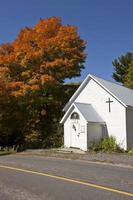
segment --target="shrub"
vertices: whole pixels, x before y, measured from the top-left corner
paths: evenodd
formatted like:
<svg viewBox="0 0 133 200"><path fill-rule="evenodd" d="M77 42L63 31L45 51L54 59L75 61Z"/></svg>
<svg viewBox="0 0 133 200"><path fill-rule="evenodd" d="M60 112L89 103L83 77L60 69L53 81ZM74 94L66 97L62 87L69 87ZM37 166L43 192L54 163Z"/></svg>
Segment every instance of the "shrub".
<svg viewBox="0 0 133 200"><path fill-rule="evenodd" d="M47 136L49 137L45 137L43 141L42 148L57 148L62 146L63 144L63 127L60 125L59 125L55 133L52 133Z"/></svg>
<svg viewBox="0 0 133 200"><path fill-rule="evenodd" d="M38 131L34 131L34 129L31 133L26 135L25 138L25 148L34 149L41 148L42 142L41 136L40 135Z"/></svg>
<svg viewBox="0 0 133 200"><path fill-rule="evenodd" d="M131 155L133 155L133 148L132 148L127 152Z"/></svg>
<svg viewBox="0 0 133 200"><path fill-rule="evenodd" d="M99 142L95 143L93 143L91 149L95 151L102 151L117 152L122 152L122 150L116 142L116 140L114 136L109 136L111 137L102 138Z"/></svg>
<svg viewBox="0 0 133 200"><path fill-rule="evenodd" d="M50 132L46 135L41 134L38 130L32 130L31 133L27 133L25 134L25 138L24 145L21 147L25 148L22 150L27 149L33 149L50 148L54 148L61 147L63 143L63 127L58 125L57 129L55 126L55 131L54 131L50 133Z"/></svg>

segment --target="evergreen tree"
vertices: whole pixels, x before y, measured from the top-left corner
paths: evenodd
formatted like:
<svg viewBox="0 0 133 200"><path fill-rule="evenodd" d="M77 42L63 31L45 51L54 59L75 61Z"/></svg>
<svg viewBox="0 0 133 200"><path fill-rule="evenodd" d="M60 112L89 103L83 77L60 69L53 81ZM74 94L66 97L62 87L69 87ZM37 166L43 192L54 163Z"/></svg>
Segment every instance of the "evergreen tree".
<svg viewBox="0 0 133 200"><path fill-rule="evenodd" d="M125 82L124 85L129 88L133 89L133 60L129 66L128 71L127 69L127 74L125 78Z"/></svg>
<svg viewBox="0 0 133 200"><path fill-rule="evenodd" d="M132 52L128 52L124 55L122 55L113 61L112 63L114 67L114 71L115 70L113 74L113 77L116 81L121 83L126 86L127 85L129 86L130 85L129 82L130 80L127 79L130 77L131 80L131 78L130 70L132 70L133 65L131 64L133 61L133 54ZM125 84L125 82L126 82L128 81L128 84Z"/></svg>

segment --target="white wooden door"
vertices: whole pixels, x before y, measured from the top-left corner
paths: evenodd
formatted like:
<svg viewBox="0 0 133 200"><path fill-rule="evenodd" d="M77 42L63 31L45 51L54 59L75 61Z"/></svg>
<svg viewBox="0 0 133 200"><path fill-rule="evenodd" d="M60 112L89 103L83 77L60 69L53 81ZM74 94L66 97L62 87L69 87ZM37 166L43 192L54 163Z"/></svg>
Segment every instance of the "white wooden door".
<svg viewBox="0 0 133 200"><path fill-rule="evenodd" d="M75 122L74 121L71 125L71 147L80 148L80 144L79 137L80 137L79 130L79 124Z"/></svg>

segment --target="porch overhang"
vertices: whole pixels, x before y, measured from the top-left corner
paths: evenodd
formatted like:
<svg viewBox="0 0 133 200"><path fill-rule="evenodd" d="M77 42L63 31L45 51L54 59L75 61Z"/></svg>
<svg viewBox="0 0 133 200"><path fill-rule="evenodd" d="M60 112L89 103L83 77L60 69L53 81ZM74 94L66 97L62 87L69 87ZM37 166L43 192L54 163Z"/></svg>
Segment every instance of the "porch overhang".
<svg viewBox="0 0 133 200"><path fill-rule="evenodd" d="M91 104L82 103L76 102L74 102L70 107L61 120L60 123L64 123L71 113L75 107L78 109L79 113L81 113L81 114L85 119L88 123L96 123L105 124L105 122L101 117L96 111Z"/></svg>

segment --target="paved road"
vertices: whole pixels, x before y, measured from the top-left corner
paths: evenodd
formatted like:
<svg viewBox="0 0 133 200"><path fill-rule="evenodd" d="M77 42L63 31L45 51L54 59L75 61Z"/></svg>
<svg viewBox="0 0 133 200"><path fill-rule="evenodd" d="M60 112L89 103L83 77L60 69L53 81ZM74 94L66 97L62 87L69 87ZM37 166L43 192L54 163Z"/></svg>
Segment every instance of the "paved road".
<svg viewBox="0 0 133 200"><path fill-rule="evenodd" d="M133 169L93 163L79 161L58 159L41 157L42 156L24 156L17 154L18 155L2 156L0 158L0 200L70 200L122 200L133 199L133 195L129 196L128 194L133 194ZM99 185L106 187L104 188L99 188L98 189ZM116 189L111 192L110 188ZM65 177L68 179L63 179L60 177ZM23 169L28 170L23 172ZM7 165L10 168L6 168ZM89 183L88 185L85 183ZM53 175L55 176L48 176Z"/></svg>

